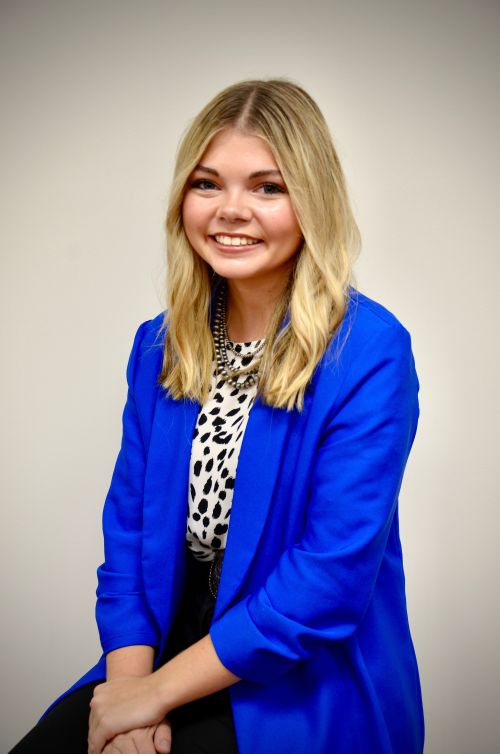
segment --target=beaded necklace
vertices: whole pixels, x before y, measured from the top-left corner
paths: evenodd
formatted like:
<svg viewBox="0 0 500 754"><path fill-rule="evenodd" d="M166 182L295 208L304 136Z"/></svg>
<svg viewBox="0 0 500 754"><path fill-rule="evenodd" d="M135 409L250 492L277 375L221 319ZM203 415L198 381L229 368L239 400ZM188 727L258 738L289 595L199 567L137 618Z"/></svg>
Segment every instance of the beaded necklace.
<svg viewBox="0 0 500 754"><path fill-rule="evenodd" d="M244 389L257 383L261 357L255 363L255 358L264 350L265 340L261 341L250 355L251 362L245 367L238 369L232 369L229 363L228 351L238 354L234 345L230 342L227 334L226 307L227 289L224 283L220 288L217 296L214 326L214 338L217 366L217 373L232 386L239 389ZM242 381L237 378L246 375Z"/></svg>

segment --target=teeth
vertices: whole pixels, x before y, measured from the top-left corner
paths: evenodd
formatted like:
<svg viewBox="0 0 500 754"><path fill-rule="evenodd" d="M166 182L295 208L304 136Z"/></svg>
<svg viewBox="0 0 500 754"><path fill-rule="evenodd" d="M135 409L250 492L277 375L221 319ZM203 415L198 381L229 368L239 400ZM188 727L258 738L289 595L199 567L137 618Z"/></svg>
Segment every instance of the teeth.
<svg viewBox="0 0 500 754"><path fill-rule="evenodd" d="M253 245L259 242L258 240L252 239L245 237L233 237L222 235L216 235L215 238L217 242L223 245L232 246L249 245Z"/></svg>

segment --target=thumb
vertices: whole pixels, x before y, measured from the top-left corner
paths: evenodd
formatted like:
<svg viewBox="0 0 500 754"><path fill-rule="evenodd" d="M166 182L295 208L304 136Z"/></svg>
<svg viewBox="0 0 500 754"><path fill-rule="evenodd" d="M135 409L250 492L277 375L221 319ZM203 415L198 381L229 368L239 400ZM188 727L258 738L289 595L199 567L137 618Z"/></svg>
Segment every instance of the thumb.
<svg viewBox="0 0 500 754"><path fill-rule="evenodd" d="M156 751L162 754L169 754L171 747L171 726L167 718L157 726L154 736L154 744Z"/></svg>

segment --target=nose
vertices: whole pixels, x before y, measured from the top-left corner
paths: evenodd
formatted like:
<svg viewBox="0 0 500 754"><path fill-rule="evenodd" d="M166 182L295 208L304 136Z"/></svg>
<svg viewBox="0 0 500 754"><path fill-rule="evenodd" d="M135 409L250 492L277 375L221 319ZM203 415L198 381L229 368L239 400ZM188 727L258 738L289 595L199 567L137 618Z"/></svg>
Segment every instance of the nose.
<svg viewBox="0 0 500 754"><path fill-rule="evenodd" d="M240 221L248 222L251 218L251 210L246 201L244 192L237 191L225 192L221 192L220 202L217 212L218 219L234 223Z"/></svg>

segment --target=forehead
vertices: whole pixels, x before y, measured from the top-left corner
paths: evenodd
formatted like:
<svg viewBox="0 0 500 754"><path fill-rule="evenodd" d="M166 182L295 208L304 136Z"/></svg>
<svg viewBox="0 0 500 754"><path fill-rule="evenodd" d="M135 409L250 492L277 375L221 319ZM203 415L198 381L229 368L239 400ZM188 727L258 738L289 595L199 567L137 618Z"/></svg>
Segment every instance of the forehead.
<svg viewBox="0 0 500 754"><path fill-rule="evenodd" d="M260 167L273 168L277 167L273 153L266 141L256 134L242 131L235 128L227 128L216 134L211 141L200 160L200 164L216 167L213 163L232 165L237 161L241 165L251 165L253 169L258 161Z"/></svg>

